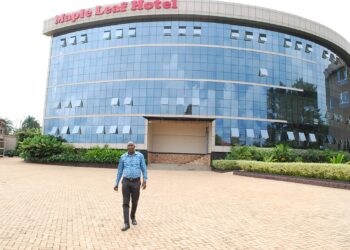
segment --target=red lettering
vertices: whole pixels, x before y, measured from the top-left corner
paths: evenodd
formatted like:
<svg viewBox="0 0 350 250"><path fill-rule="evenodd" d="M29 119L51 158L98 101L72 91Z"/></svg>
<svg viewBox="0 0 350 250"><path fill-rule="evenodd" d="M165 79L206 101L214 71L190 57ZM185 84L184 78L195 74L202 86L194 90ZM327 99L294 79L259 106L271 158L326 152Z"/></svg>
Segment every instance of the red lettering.
<svg viewBox="0 0 350 250"><path fill-rule="evenodd" d="M122 2L120 5L120 12L126 12L128 4L127 2Z"/></svg>
<svg viewBox="0 0 350 250"><path fill-rule="evenodd" d="M66 22L71 21L71 15L67 14L69 15L64 15L64 21Z"/></svg>
<svg viewBox="0 0 350 250"><path fill-rule="evenodd" d="M78 18L79 20L80 15L79 11L78 13L77 11L76 13L74 13L70 16L72 16L72 22L75 22Z"/></svg>
<svg viewBox="0 0 350 250"><path fill-rule="evenodd" d="M172 6L171 2L167 1L163 2L163 7L164 9L168 9L171 8L171 4Z"/></svg>
<svg viewBox="0 0 350 250"><path fill-rule="evenodd" d="M143 10L143 0L137 0L139 1L134 0L136 1L132 1L132 6L131 10L133 11L138 10Z"/></svg>
<svg viewBox="0 0 350 250"><path fill-rule="evenodd" d="M96 6L95 13L95 15L103 15L104 13L102 9L101 11L101 6Z"/></svg>
<svg viewBox="0 0 350 250"><path fill-rule="evenodd" d="M155 0L157 1L154 1L155 8L157 9L161 9L161 1L159 0Z"/></svg>
<svg viewBox="0 0 350 250"><path fill-rule="evenodd" d="M172 0L172 7L173 9L177 9L177 0Z"/></svg>
<svg viewBox="0 0 350 250"><path fill-rule="evenodd" d="M86 11L86 17L91 17L93 13L92 10L90 10L90 9Z"/></svg>
<svg viewBox="0 0 350 250"><path fill-rule="evenodd" d="M64 14L63 14L59 16L56 16L55 18L55 24L64 23Z"/></svg>
<svg viewBox="0 0 350 250"><path fill-rule="evenodd" d="M104 12L107 14L110 14L112 12L112 8L107 6L108 7L106 7Z"/></svg>
<svg viewBox="0 0 350 250"><path fill-rule="evenodd" d="M129 2L123 2L113 6L105 6L107 7L97 6L95 7L95 11L91 9L81 9L80 11L68 14L64 14L55 16L55 24L65 23L70 21L75 23L78 19L82 19L86 17L90 17L93 15L99 16L100 15L115 13L122 12L126 12L129 5ZM150 10L154 8L157 9L171 9L169 8L177 9L177 0L153 0L146 2L143 0L131 0L131 6L130 11L145 10Z"/></svg>
<svg viewBox="0 0 350 250"><path fill-rule="evenodd" d="M118 13L120 11L120 7L117 5L113 6L112 10L113 8L113 13Z"/></svg>
<svg viewBox="0 0 350 250"><path fill-rule="evenodd" d="M144 8L147 10L149 10L153 8L154 6L155 5L151 2L148 2L144 4Z"/></svg>

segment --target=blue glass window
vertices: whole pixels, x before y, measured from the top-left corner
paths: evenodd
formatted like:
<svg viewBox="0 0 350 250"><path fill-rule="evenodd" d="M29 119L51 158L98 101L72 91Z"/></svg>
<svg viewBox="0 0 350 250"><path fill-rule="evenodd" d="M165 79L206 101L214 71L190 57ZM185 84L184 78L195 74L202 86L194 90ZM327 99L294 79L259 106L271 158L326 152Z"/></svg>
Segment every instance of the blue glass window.
<svg viewBox="0 0 350 250"><path fill-rule="evenodd" d="M136 28L129 28L128 35L130 37L136 37Z"/></svg>

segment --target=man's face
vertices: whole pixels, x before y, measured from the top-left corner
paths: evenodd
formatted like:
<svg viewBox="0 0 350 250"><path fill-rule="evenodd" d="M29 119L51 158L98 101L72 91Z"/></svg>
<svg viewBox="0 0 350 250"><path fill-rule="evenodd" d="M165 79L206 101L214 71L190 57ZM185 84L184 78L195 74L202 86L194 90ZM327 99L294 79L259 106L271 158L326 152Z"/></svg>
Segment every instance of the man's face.
<svg viewBox="0 0 350 250"><path fill-rule="evenodd" d="M128 152L130 153L134 153L135 149L135 145L128 145L127 149L128 147Z"/></svg>

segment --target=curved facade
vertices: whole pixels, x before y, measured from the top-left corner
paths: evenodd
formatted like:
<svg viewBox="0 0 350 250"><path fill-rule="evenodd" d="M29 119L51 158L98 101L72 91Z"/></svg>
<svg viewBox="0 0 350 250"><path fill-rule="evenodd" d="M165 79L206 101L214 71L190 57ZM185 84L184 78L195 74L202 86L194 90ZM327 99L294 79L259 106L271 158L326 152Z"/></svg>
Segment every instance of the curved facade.
<svg viewBox="0 0 350 250"><path fill-rule="evenodd" d="M189 1L174 1L139 1L127 3L123 12L121 4L102 7L91 9L91 16L87 17L87 10L58 16L45 22L44 33L52 38L44 124L44 133L60 135L77 146L86 147L106 144L122 148L129 139L135 141L139 148L154 153L183 153L204 154L227 151L232 144L266 146L285 141L296 147L328 147L348 149L350 136L348 61L350 45L336 33L329 41L322 34L321 28L314 32L297 29L297 24L302 27L302 18L289 15L297 20L294 26L278 23L261 22L255 13L255 21L249 15L249 8L254 8L256 13L278 13L267 9L219 2L195 2L201 11L193 11ZM238 9L248 8L248 16L233 14ZM205 7L215 9L219 13L208 15ZM220 14L220 6L227 6L228 11ZM324 27L324 35L333 33ZM104 12L110 8L110 13Z"/></svg>

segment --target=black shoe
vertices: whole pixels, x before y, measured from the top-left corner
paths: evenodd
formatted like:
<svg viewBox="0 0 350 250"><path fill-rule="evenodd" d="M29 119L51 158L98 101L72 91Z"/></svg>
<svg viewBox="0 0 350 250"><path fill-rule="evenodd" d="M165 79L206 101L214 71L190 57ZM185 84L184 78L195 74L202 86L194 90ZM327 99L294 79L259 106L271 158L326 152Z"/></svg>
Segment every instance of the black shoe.
<svg viewBox="0 0 350 250"><path fill-rule="evenodd" d="M132 219L132 223L133 225L137 225L137 223L136 219Z"/></svg>
<svg viewBox="0 0 350 250"><path fill-rule="evenodd" d="M121 229L121 231L125 231L129 229L130 227L130 225L128 224L124 224L124 225Z"/></svg>

